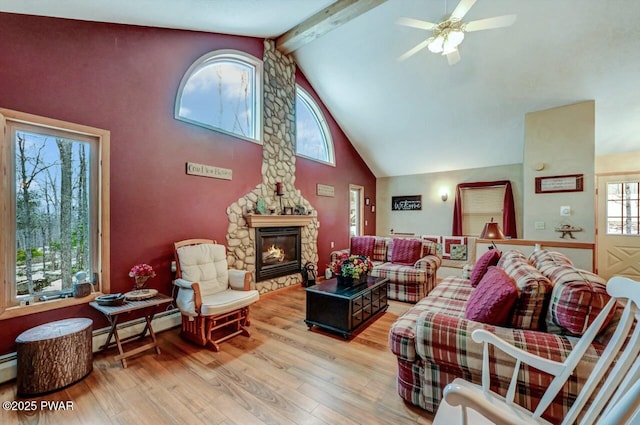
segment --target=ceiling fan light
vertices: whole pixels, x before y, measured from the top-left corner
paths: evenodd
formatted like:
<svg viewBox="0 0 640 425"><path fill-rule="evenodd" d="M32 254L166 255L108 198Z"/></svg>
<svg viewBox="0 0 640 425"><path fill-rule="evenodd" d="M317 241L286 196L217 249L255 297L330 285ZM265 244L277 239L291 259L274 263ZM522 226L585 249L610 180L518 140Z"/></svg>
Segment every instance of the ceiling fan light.
<svg viewBox="0 0 640 425"><path fill-rule="evenodd" d="M441 54L446 56L447 55L457 50L456 47L449 45L446 43L445 42L444 48Z"/></svg>
<svg viewBox="0 0 640 425"><path fill-rule="evenodd" d="M429 42L428 48L431 52L436 53L440 53L443 51L445 39L442 35L438 35L430 44Z"/></svg>
<svg viewBox="0 0 640 425"><path fill-rule="evenodd" d="M463 41L464 37L464 32L460 30L453 30L448 33L448 34L446 42L447 46L451 48L451 49L455 48Z"/></svg>

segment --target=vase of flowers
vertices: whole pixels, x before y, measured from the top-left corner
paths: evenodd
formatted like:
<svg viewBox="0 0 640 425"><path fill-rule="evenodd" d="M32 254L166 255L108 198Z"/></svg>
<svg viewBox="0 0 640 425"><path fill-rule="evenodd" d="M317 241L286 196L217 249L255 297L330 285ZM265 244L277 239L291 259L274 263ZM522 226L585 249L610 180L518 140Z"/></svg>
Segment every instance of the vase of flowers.
<svg viewBox="0 0 640 425"><path fill-rule="evenodd" d="M148 279L157 276L151 265L145 264L137 264L130 269L129 276L134 278L135 281L134 290L142 290L144 287Z"/></svg>
<svg viewBox="0 0 640 425"><path fill-rule="evenodd" d="M363 283L367 281L368 274L373 267L371 260L367 256L342 254L339 258L330 265L330 269L337 276L338 285L345 286L349 286L356 284Z"/></svg>

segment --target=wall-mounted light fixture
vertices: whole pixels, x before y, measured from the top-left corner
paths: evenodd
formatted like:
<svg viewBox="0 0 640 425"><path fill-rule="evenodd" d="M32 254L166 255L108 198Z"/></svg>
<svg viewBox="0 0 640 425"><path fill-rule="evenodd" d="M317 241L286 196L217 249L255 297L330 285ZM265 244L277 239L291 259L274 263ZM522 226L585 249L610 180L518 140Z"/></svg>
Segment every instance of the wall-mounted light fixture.
<svg viewBox="0 0 640 425"><path fill-rule="evenodd" d="M448 191L445 189L441 189L440 194L441 199L444 203L445 202L448 200Z"/></svg>

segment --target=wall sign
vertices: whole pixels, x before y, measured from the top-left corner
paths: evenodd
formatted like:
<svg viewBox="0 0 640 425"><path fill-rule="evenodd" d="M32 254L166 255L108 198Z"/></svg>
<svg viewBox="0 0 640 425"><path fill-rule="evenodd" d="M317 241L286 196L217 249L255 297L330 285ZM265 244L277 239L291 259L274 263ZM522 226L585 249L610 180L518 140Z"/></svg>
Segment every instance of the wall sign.
<svg viewBox="0 0 640 425"><path fill-rule="evenodd" d="M186 162L186 174L191 175L228 180L232 180L232 170L230 169L223 168L201 164Z"/></svg>
<svg viewBox="0 0 640 425"><path fill-rule="evenodd" d="M421 210L421 195L417 195L413 196L392 196L392 211L406 211Z"/></svg>
<svg viewBox="0 0 640 425"><path fill-rule="evenodd" d="M317 184L317 196L334 197L335 195L335 190L334 186L327 185L321 184Z"/></svg>
<svg viewBox="0 0 640 425"><path fill-rule="evenodd" d="M570 192L574 192L583 191L583 187L584 179L583 174L573 174L571 175L536 177L535 180L535 193L547 193Z"/></svg>

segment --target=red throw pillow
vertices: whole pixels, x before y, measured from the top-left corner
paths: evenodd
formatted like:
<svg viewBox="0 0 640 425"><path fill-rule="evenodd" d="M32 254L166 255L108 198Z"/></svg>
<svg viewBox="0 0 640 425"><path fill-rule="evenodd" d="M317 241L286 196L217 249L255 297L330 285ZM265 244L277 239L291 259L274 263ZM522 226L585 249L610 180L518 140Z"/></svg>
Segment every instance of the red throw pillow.
<svg viewBox="0 0 640 425"><path fill-rule="evenodd" d="M360 255L368 257L373 257L375 237L369 236L353 236L351 240L350 254L355 255Z"/></svg>
<svg viewBox="0 0 640 425"><path fill-rule="evenodd" d="M500 252L496 249L491 249L486 252L478 259L473 267L472 272L470 279L470 282L473 287L477 286L489 267L497 264L500 258Z"/></svg>
<svg viewBox="0 0 640 425"><path fill-rule="evenodd" d="M393 238L393 247L391 261L392 263L412 265L421 258L422 248L422 242L418 240L413 239Z"/></svg>
<svg viewBox="0 0 640 425"><path fill-rule="evenodd" d="M518 296L518 291L514 281L501 269L491 265L469 298L466 305L465 312L465 318L471 320L497 326L502 326L508 323L515 303Z"/></svg>

